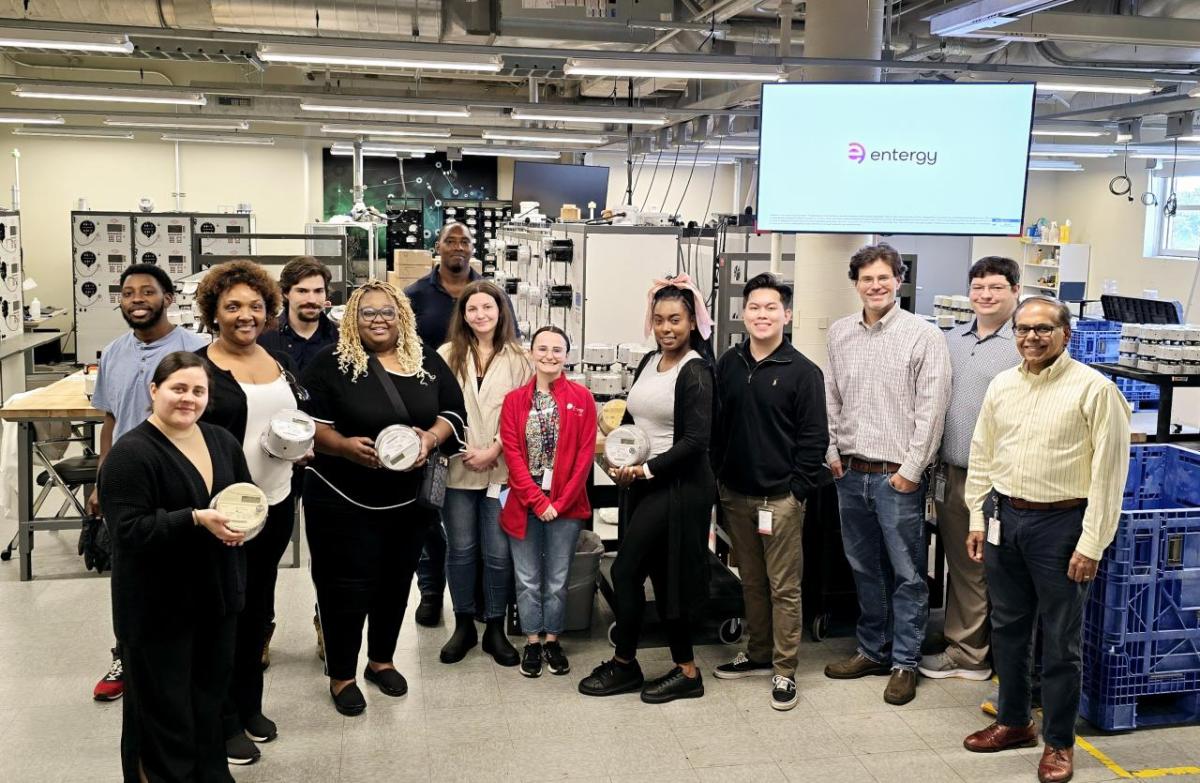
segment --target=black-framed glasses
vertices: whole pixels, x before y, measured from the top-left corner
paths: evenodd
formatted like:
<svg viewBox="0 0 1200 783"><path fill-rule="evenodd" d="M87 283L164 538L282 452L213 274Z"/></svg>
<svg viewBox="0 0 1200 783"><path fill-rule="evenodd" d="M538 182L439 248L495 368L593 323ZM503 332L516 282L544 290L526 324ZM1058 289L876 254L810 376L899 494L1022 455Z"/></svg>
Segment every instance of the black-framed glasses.
<svg viewBox="0 0 1200 783"><path fill-rule="evenodd" d="M378 319L382 320L389 323L395 321L398 315L397 310L393 307L378 308L380 309L370 308L364 308L360 310L359 315L362 320L368 323Z"/></svg>
<svg viewBox="0 0 1200 783"><path fill-rule="evenodd" d="M281 367L282 374L292 391L298 402L305 402L310 400L310 396L306 389L300 385L294 375L287 370Z"/></svg>
<svg viewBox="0 0 1200 783"><path fill-rule="evenodd" d="M1041 324L1031 326L1022 324L1014 327L1014 333L1019 337L1027 337L1031 332L1040 337L1047 337L1062 326L1057 325Z"/></svg>

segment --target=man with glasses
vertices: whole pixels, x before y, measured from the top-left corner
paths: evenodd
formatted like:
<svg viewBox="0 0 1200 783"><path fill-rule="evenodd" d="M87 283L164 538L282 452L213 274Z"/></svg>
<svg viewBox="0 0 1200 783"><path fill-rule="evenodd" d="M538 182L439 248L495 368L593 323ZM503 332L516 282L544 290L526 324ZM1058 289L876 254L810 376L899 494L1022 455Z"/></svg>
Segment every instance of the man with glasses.
<svg viewBox="0 0 1200 783"><path fill-rule="evenodd" d="M863 303L862 311L836 321L828 331L829 371L825 377L829 430L827 461L836 480L844 551L854 576L860 610L856 633L858 645L854 655L825 667L827 678L852 679L873 675L889 676L883 700L898 706L915 698L918 666L928 613L924 527L926 470L938 451L951 384L951 368L945 340L936 327L900 307L895 296L906 270L897 250L882 242L859 250L850 261L849 275Z"/></svg>
<svg viewBox="0 0 1200 783"><path fill-rule="evenodd" d="M938 530L945 547L948 567L944 634L947 644L944 652L923 657L918 671L926 677L987 680L991 675L986 584L983 565L969 558L965 545L968 531L969 513L963 497L971 439L987 387L997 374L1016 365L1020 361L1014 345L1011 318L1018 302L1020 269L1013 259L991 256L978 260L968 272L969 296L976 319L951 330L946 335L953 371L952 391L941 444L941 459L934 478L934 495Z"/></svg>
<svg viewBox="0 0 1200 783"><path fill-rule="evenodd" d="M1037 744L1037 729L1031 718L1031 650L1035 623L1040 620L1042 632L1042 687L1044 748L1037 774L1041 783L1061 783L1073 775L1073 749L1081 686L1080 637L1084 601L1104 550L1115 536L1128 469L1131 409L1112 381L1070 357L1065 349L1070 337L1070 311L1062 302L1046 297L1030 297L1018 306L1013 317L1015 338L1023 363L998 375L988 388L972 439L965 493L970 519L967 547L972 559L984 564L992 610L992 654L1000 685L997 721L963 740L967 751L992 752Z"/></svg>

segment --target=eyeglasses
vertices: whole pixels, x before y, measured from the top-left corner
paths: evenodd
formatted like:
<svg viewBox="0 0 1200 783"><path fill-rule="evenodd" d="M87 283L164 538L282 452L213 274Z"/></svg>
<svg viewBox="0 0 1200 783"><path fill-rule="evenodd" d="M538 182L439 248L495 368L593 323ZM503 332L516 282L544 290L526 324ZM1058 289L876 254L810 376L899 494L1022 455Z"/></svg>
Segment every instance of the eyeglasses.
<svg viewBox="0 0 1200 783"><path fill-rule="evenodd" d="M395 321L397 317L397 310L392 307L385 307L380 309L370 308L364 308L360 310L359 315L361 320L368 323L379 319L389 323Z"/></svg>
<svg viewBox="0 0 1200 783"><path fill-rule="evenodd" d="M1019 337L1026 337L1032 332L1041 337L1046 337L1061 327L1057 325L1041 324L1031 326L1029 325L1018 325L1014 327L1014 333Z"/></svg>
<svg viewBox="0 0 1200 783"><path fill-rule="evenodd" d="M310 400L310 396L306 389L300 385L294 375L287 370L281 367L281 372L285 380L291 388L298 402L305 402Z"/></svg>

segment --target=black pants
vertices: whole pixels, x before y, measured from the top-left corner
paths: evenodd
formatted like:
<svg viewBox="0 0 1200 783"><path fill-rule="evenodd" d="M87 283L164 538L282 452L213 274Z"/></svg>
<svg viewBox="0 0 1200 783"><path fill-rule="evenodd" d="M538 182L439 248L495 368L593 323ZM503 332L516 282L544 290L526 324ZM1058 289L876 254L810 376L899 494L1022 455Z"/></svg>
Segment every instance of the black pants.
<svg viewBox="0 0 1200 783"><path fill-rule="evenodd" d="M326 672L331 679L350 680L355 678L364 622L368 627L368 659L382 664L392 660L427 527L438 522L436 514L412 504L395 510L369 511L345 502L316 480L306 484L305 505L306 530L312 559L312 571L325 643Z"/></svg>
<svg viewBox="0 0 1200 783"><path fill-rule="evenodd" d="M665 600L668 593L668 563L670 488L664 483L660 487L649 489L634 508L631 518L625 528L611 573L616 600L615 654L622 659L633 660L636 656L645 603L645 580L649 577L659 601L659 615L665 615ZM673 661L678 664L694 661L690 624L685 616L672 619L660 617L666 633Z"/></svg>
<svg viewBox="0 0 1200 783"><path fill-rule="evenodd" d="M233 779L228 770L222 723L222 706L231 677L236 620L234 615L194 623L188 630L161 637L122 642L125 683L121 748L124 781L138 782L139 763L149 781L195 781L207 783L231 783Z"/></svg>
<svg viewBox="0 0 1200 783"><path fill-rule="evenodd" d="M1046 744L1060 748L1073 747L1080 695L1081 679L1080 639L1083 608L1089 584L1071 581L1067 576L1068 565L1080 535L1084 508L1044 511L1018 510L1001 498L1000 509L1001 545L985 545L985 563L991 609L993 665L999 677L998 723L1008 726L1027 726L1031 718L1031 667L1035 624L1040 620L1042 635L1041 695L1044 712L1043 733Z"/></svg>
<svg viewBox="0 0 1200 783"><path fill-rule="evenodd" d="M278 564L290 541L294 524L294 503L291 496L269 507L265 528L245 545L246 563L246 584L245 607L238 617L232 681L224 707L225 737L232 737L242 731L245 721L262 713L263 677L261 658L266 629L273 609Z"/></svg>

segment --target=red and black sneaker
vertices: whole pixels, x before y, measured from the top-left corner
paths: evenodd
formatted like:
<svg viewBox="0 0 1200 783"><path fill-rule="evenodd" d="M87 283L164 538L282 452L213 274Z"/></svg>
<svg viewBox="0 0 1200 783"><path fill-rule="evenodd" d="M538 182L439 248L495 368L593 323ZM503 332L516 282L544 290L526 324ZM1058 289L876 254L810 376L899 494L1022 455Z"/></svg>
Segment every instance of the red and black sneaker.
<svg viewBox="0 0 1200 783"><path fill-rule="evenodd" d="M99 680L94 689L93 698L97 701L115 701L123 696L123 667L121 658L114 649L112 663L108 672Z"/></svg>

